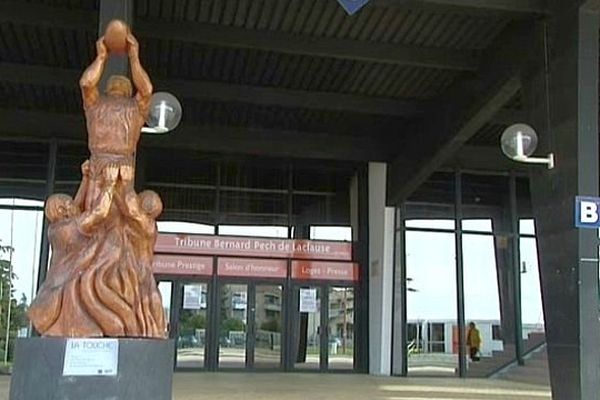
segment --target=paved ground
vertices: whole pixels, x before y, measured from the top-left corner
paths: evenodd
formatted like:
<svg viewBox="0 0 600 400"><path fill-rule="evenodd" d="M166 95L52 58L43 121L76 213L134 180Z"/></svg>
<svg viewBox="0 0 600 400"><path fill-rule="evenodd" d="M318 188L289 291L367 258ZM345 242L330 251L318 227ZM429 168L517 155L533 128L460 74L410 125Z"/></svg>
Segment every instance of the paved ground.
<svg viewBox="0 0 600 400"><path fill-rule="evenodd" d="M379 378L363 375L349 374L267 373L176 373L174 384L174 400L245 400L249 399L270 400L423 400L499 400L507 399L516 400L544 400L551 399L550 392L548 387L485 379L409 378ZM0 400L8 400L9 377L0 376Z"/></svg>

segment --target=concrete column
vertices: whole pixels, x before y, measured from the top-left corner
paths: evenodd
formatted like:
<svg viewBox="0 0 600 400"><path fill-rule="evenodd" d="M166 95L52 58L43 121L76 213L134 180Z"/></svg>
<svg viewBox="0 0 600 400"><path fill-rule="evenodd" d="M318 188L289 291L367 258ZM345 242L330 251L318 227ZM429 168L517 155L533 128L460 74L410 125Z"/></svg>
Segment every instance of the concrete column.
<svg viewBox="0 0 600 400"><path fill-rule="evenodd" d="M405 328L406 318L406 267L405 263L406 259L405 252L406 233L404 225L404 221L406 210L405 206L401 205L397 210L395 226L396 231L395 236L394 281L393 285L394 295L393 309L392 350L392 374L398 376L406 376L408 371L407 361L406 346L407 341Z"/></svg>
<svg viewBox="0 0 600 400"><path fill-rule="evenodd" d="M383 163L369 163L368 172L369 197L368 201L369 219L369 373L375 375L391 375L392 332L393 250L394 226L394 209L385 206L386 196L386 171L387 165Z"/></svg>
<svg viewBox="0 0 600 400"><path fill-rule="evenodd" d="M40 256L39 261L36 294L46 278L50 256L50 245L48 237L48 232L49 224L47 219L43 217L43 223L41 235ZM58 143L55 137L53 138L49 146L48 164L47 168L46 189L45 197L47 198L54 193L56 173Z"/></svg>
<svg viewBox="0 0 600 400"><path fill-rule="evenodd" d="M514 269L512 265L513 256L512 242L510 239L510 219L506 212L500 212L494 213L493 222L494 240L496 263L496 272L498 284L501 321L502 338L505 345L510 344L514 345L515 341L515 324L514 301L515 296L514 287Z"/></svg>
<svg viewBox="0 0 600 400"><path fill-rule="evenodd" d="M98 25L98 37L104 35L107 25L114 19L119 19L125 22L132 28L134 8L133 0L102 0L99 2ZM104 71L99 87L103 93L108 79L111 75L128 75L128 59L124 56L110 56L105 66Z"/></svg>
<svg viewBox="0 0 600 400"><path fill-rule="evenodd" d="M524 80L524 101L532 124L540 136L539 154L555 153L556 167L550 171L542 167L532 168L531 189L533 210L536 220L548 356L553 400L585 400L598 399L600 391L600 336L598 286L598 230L575 228L574 213L575 195L598 196L599 169L598 139L599 15L600 1L569 1L549 0L548 7L552 15L547 26L548 69L544 63L544 29L539 32L540 41L537 67Z"/></svg>

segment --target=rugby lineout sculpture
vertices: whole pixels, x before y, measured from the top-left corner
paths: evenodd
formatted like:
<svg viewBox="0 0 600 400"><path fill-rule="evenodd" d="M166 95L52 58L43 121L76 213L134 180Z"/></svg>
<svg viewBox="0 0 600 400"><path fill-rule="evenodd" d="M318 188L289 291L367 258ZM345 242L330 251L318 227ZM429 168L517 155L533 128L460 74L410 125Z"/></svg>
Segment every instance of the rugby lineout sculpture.
<svg viewBox="0 0 600 400"><path fill-rule="evenodd" d="M48 236L52 249L52 257L46 279L28 311L28 316L37 330L44 336L67 337L129 337L166 338L166 329L161 297L152 273L153 250L157 235L156 219L162 210L162 202L156 192L146 191L137 194L133 187L135 175L135 154L141 131L148 114L152 92L152 84L139 59L139 44L124 22L115 20L108 25L105 36L96 41L97 57L83 74L80 81L87 126L90 158L81 165L82 180L75 198L62 194L54 194L47 199L44 211L49 222ZM108 56L125 52L129 59L133 84L137 92L132 98L132 83L126 76L110 76L105 95L100 94L98 87Z"/></svg>

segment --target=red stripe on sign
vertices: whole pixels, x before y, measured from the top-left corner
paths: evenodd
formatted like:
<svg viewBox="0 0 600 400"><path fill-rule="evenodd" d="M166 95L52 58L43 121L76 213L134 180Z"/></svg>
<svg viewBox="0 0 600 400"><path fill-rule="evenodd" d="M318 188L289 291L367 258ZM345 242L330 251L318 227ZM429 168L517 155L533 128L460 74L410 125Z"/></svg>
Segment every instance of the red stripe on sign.
<svg viewBox="0 0 600 400"><path fill-rule="evenodd" d="M213 272L213 261L212 257L201 257L181 255L171 255L155 254L153 262L153 274L178 275L195 275L210 276Z"/></svg>
<svg viewBox="0 0 600 400"><path fill-rule="evenodd" d="M351 281L358 281L358 264L354 263L341 263L321 261L302 261L296 260L292 262L292 279L315 280L328 280Z"/></svg>
<svg viewBox="0 0 600 400"><path fill-rule="evenodd" d="M218 258L218 275L223 276L251 277L260 278L286 278L287 274L287 261L283 260L248 259L237 258Z"/></svg>

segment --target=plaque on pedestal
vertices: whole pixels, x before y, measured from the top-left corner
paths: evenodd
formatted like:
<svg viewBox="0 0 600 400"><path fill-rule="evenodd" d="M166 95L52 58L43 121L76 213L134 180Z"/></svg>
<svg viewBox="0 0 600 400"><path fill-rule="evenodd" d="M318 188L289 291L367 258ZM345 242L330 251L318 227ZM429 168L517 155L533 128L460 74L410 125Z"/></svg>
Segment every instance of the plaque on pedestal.
<svg viewBox="0 0 600 400"><path fill-rule="evenodd" d="M135 339L131 338L118 339L23 338L17 340L9 400L170 400L172 396L172 385L174 345L172 340Z"/></svg>

